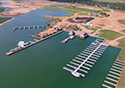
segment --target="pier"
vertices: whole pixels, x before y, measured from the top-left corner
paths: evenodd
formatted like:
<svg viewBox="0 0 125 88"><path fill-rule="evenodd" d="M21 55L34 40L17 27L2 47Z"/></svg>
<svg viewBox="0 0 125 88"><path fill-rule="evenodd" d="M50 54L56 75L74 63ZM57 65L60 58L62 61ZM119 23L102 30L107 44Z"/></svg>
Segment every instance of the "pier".
<svg viewBox="0 0 125 88"><path fill-rule="evenodd" d="M121 74L122 70L124 66L124 63L116 60L116 62L115 60L107 76L105 82L104 80L104 84L102 84L103 87L110 88L111 87L112 88L111 86L114 86L113 88L116 87L117 84L119 80L119 78ZM108 81L107 82L107 80L108 80ZM106 84L105 85L105 83L106 83ZM107 87L107 85L108 85L108 86ZM110 86L109 86L109 85L110 85Z"/></svg>
<svg viewBox="0 0 125 88"><path fill-rule="evenodd" d="M80 77L80 74L82 74L81 72L85 72L83 74L88 73L88 72L80 68L83 68L87 70L90 70L91 66L92 68L93 66L105 51L107 49L108 45L102 43L96 40L95 41L95 42L90 44L85 50L84 48L84 52L83 50L81 54L80 52L78 56L77 54L78 57L74 57L76 58L71 61L70 62L71 65L68 65L69 66L75 69L71 72L74 76L79 77ZM76 67L72 66L73 65L77 66Z"/></svg>
<svg viewBox="0 0 125 88"><path fill-rule="evenodd" d="M116 84L110 82L105 80L104 82L114 86L116 86Z"/></svg>
<svg viewBox="0 0 125 88"><path fill-rule="evenodd" d="M118 79L119 79L119 77L109 74L108 75L108 76Z"/></svg>
<svg viewBox="0 0 125 88"><path fill-rule="evenodd" d="M106 86L108 85L103 84L102 86L108 88L113 88L108 86Z"/></svg>
<svg viewBox="0 0 125 88"><path fill-rule="evenodd" d="M118 82L118 81L108 77L105 78L114 82Z"/></svg>
<svg viewBox="0 0 125 88"><path fill-rule="evenodd" d="M27 48L40 42L45 40L58 34L64 32L62 31L64 30L60 31L51 35L41 39L31 43L29 45L25 46L13 51L11 51L7 53L6 54L6 55L10 55L20 51Z"/></svg>
<svg viewBox="0 0 125 88"><path fill-rule="evenodd" d="M69 36L69 37L65 39L62 41L60 42L65 43L70 39L73 39L75 37L73 36Z"/></svg>
<svg viewBox="0 0 125 88"><path fill-rule="evenodd" d="M31 29L36 29L45 28L47 27L43 25L39 25L37 26L31 26L25 27L27 26L21 27L16 27L12 30L14 31L24 29L22 30Z"/></svg>

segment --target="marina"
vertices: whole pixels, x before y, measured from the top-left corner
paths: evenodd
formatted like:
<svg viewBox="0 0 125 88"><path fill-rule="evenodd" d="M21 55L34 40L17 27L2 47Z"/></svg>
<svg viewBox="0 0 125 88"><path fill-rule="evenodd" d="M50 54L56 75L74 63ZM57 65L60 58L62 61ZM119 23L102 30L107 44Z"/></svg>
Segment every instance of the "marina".
<svg viewBox="0 0 125 88"><path fill-rule="evenodd" d="M67 37L67 33L64 32L50 38L32 47L26 49L16 54L14 54L10 56L9 57L5 55L6 52L17 44L17 42L21 40L26 41L32 40L29 42L31 43L35 42L33 37L28 36L34 33L37 33L39 30L24 31L14 32L12 30L15 26L19 27L23 27L26 25L46 25L44 24L47 20L51 20L50 19L41 17L47 14L58 16L66 15L70 13L62 11L57 11L35 10L31 12L22 16L18 16L12 21L8 23L1 26L0 29L0 38L1 42L0 47L2 51L1 53L0 51L0 65L1 63L0 69L2 73L0 74L1 78L0 85L1 88L10 88L8 87L17 88L34 88L34 86L37 88L41 87L46 88L61 88L63 82L63 88L79 88L83 87L88 88L93 88L93 86L96 88L101 88L101 82L103 78L104 78L107 71L107 70L104 69L109 69L111 62L115 60L120 50L111 46L107 48L100 58L98 58L94 59L95 56L91 56L91 60L90 58L89 61L94 60L100 60L94 66L86 62L80 69L78 72L83 73L85 73L80 75L88 74L87 75L85 79L79 79L75 78L70 74L68 74L68 71L72 72L75 69L69 68L71 69L63 68L69 70L67 71L61 69L67 62L71 60L71 58L75 57L74 55L78 54L81 50L82 51L94 41L98 39L99 38L89 37L86 39L82 39L76 38L71 42L66 43L68 44L61 44L60 41ZM93 66L92 70L86 69L84 68L86 67L91 69L91 66ZM82 70L89 72L89 74L81 71L84 71ZM4 36L3 33L7 33ZM109 55L109 54L110 52L113 52ZM27 82L27 79L31 79L29 80ZM32 16L33 14L34 18ZM38 13L40 14L35 14ZM99 74L101 75L96 75Z"/></svg>
<svg viewBox="0 0 125 88"><path fill-rule="evenodd" d="M106 77L106 80L104 81L104 84L102 84L102 86L107 88L107 85L108 85L108 88L113 88L116 87L116 86L120 77L122 70L124 66L124 63L119 61L117 61L118 60L114 61L114 63L111 69L110 69L108 76ZM117 66L120 66L120 68L117 67ZM107 81L107 80L109 80ZM119 65L118 65L119 64ZM116 65L117 65L117 66Z"/></svg>
<svg viewBox="0 0 125 88"><path fill-rule="evenodd" d="M96 40L95 41L91 43L92 44L88 46L89 48L84 49L87 50L91 49L91 51L93 48L93 51L90 52L92 53L86 53L85 51L81 51L83 52L79 54L81 55L76 55L79 57L75 57L76 59L71 60L75 62L72 63L71 61L70 63L75 65L78 67L75 67L71 65L68 64L68 66L74 69L73 71L70 70L72 75L74 75L76 77L85 77L85 74L89 72L86 71L81 69L84 65L91 67L94 67L91 65L94 65L96 61L97 60L93 60L89 61L91 57L91 56L99 58L102 54L97 55L95 54L96 52L97 51L102 49L103 51L103 52L107 49L108 45L104 44L101 42L100 43L101 39L100 41ZM95 47L89 47L93 45ZM76 64L76 62L81 64L77 65L79 64ZM77 71L81 71L84 73L79 72ZM93 61L95 62L90 62ZM63 67L66 68L68 67Z"/></svg>

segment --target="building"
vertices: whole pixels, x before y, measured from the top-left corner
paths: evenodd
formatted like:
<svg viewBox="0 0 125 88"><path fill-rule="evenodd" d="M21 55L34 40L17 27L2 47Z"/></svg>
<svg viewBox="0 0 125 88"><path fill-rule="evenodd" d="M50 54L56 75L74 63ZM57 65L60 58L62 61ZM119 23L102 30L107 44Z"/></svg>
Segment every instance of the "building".
<svg viewBox="0 0 125 88"><path fill-rule="evenodd" d="M92 27L92 24L89 24L87 23L83 25L86 27Z"/></svg>
<svg viewBox="0 0 125 88"><path fill-rule="evenodd" d="M74 31L70 31L69 34L69 36L71 36L75 35Z"/></svg>
<svg viewBox="0 0 125 88"><path fill-rule="evenodd" d="M86 33L82 31L79 31L79 30L75 32L75 36L82 38L83 38L83 39L88 37L89 35Z"/></svg>

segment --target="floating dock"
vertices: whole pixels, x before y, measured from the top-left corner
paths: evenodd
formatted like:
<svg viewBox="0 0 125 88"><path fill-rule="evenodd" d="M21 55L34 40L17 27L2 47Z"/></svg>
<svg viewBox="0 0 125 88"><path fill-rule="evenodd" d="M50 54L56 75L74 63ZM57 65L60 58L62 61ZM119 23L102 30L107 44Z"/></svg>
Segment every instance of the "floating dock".
<svg viewBox="0 0 125 88"><path fill-rule="evenodd" d="M108 88L115 88L116 87L119 80L120 76L122 72L122 70L124 66L124 62L121 62L116 60L113 64L113 65L108 74L106 78L106 79L102 85L103 87Z"/></svg>
<svg viewBox="0 0 125 88"><path fill-rule="evenodd" d="M70 68L65 67L62 68L66 68L69 70L66 70L72 72L70 73L76 77L85 77L85 73L86 75L92 66L93 67L97 61L105 51L107 49L108 45L104 44L103 44L101 40L98 39L96 40L92 43L85 49L84 50L83 52L78 55L77 54L77 58L76 56L74 60L73 58L71 62L70 60L70 64L67 64L69 65L67 66L71 68L71 70L68 69ZM101 50L101 54L100 52ZM72 69L73 68L73 71Z"/></svg>
<svg viewBox="0 0 125 88"><path fill-rule="evenodd" d="M27 26L21 27L16 27L12 30L14 31L24 29L22 30L31 29L36 29L45 28L47 27L43 25L39 25L37 26L31 26L25 27Z"/></svg>
<svg viewBox="0 0 125 88"><path fill-rule="evenodd" d="M32 42L28 45L23 47L20 47L20 48L13 51L7 52L6 55L10 55L20 51L29 47L38 43L51 37L63 32L63 31L63 30L56 33L46 37L47 38L43 38L39 40L34 41L36 42Z"/></svg>

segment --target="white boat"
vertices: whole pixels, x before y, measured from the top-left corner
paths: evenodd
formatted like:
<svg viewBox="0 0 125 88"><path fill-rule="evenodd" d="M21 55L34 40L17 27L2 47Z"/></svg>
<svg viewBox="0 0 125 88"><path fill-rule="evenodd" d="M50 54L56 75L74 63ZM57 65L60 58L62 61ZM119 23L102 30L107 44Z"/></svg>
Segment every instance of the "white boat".
<svg viewBox="0 0 125 88"><path fill-rule="evenodd" d="M70 36L70 39L73 39L74 37L75 36Z"/></svg>

